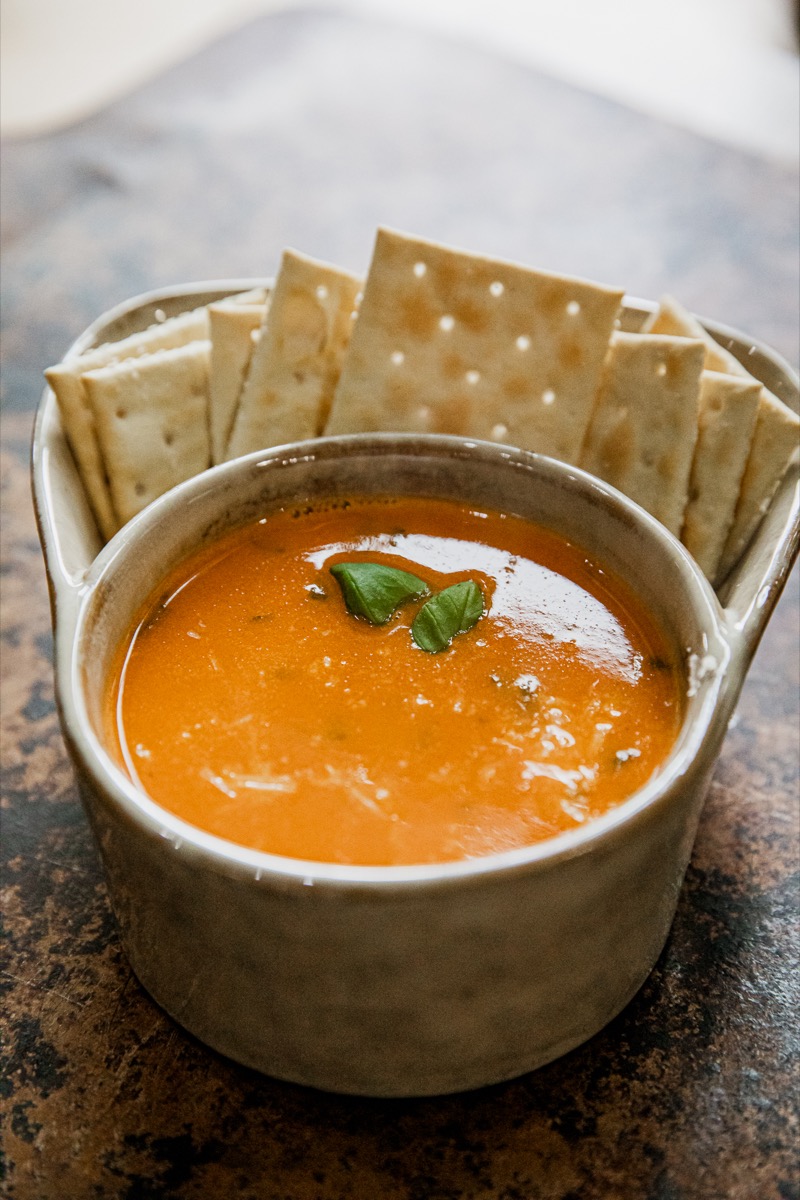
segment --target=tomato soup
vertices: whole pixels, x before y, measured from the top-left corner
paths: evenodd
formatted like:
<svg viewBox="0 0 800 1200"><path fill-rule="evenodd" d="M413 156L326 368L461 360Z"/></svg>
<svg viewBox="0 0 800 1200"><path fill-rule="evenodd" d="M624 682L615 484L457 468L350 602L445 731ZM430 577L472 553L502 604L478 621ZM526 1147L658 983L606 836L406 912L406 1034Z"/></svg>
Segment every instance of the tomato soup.
<svg viewBox="0 0 800 1200"><path fill-rule="evenodd" d="M427 498L354 497L274 511L184 563L156 592L121 650L106 709L108 739L132 780L157 803L195 826L235 843L284 856L333 863L387 865L426 863L475 857L534 843L582 825L617 805L658 771L675 741L682 713L677 670L659 630L630 591L577 547L521 518ZM382 625L355 614L332 566L373 563L410 573L427 590L404 600ZM411 631L424 603L465 580L480 589L475 620L437 653L420 647Z"/></svg>

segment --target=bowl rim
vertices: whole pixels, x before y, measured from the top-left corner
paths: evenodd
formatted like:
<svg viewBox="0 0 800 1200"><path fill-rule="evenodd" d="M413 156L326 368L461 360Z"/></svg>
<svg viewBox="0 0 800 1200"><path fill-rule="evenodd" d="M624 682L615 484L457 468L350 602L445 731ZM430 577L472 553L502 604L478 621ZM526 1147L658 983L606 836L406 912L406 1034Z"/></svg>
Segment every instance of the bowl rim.
<svg viewBox="0 0 800 1200"><path fill-rule="evenodd" d="M62 708L74 750L96 786L148 835L164 838L185 855L198 855L216 866L243 872L259 880L268 877L312 885L402 887L421 884L444 884L545 867L592 851L648 816L659 803L668 802L673 788L701 763L703 747L717 721L718 703L732 655L723 617L711 587L683 547L657 521L616 490L579 469L541 455L488 442L430 434L354 434L272 448L218 466L177 486L147 507L107 544L92 566L85 581L68 668L68 680L61 690ZM678 573L694 607L695 620L703 631L704 650L715 659L715 667L701 683L695 712L686 711L674 746L651 779L607 813L569 831L537 843L489 855L436 863L395 866L347 865L292 858L249 848L199 829L162 807L134 784L112 758L92 726L83 685L83 642L98 591L139 545L196 496L215 490L223 497L226 482L259 466L305 457L319 459L389 451L395 447L429 459L459 451L495 459L499 468L518 469L520 464L551 479L562 478L627 521L634 521Z"/></svg>
<svg viewBox="0 0 800 1200"><path fill-rule="evenodd" d="M666 543L681 571L687 573L706 628L720 651L720 668L702 682L703 704L691 722L685 719L673 750L656 776L616 808L576 829L530 846L472 859L397 867L330 864L271 855L208 834L174 816L139 791L113 763L94 734L86 712L80 721L74 707L74 654L78 644L70 644L70 626L83 619L96 581L136 528L145 528L176 493L206 485L213 474L235 467L236 463L221 464L172 490L131 521L74 576L69 573L63 555L64 520L59 521L52 489L54 466L49 440L59 425L55 396L46 386L36 415L31 452L34 505L46 566L56 645L56 690L64 736L77 767L89 775L96 789L149 836L164 838L185 855L198 856L217 869L258 880L280 880L284 886L313 884L352 889L378 886L379 895L412 885L450 885L543 868L605 846L650 814L680 780L704 762L704 742L721 738L764 625L780 594L800 543L796 484L784 479L782 509L770 534L775 544L765 545L766 534L744 556L758 554L761 583L757 592L747 580L742 588L750 609L723 608L700 570L681 545L654 518L611 487L575 468L527 451L512 451L587 480L605 503L620 504L653 536ZM139 329L159 318L159 306L183 305L178 311L256 287L271 287L273 280L259 277L203 281L162 287L123 301L99 316L68 348L66 359L104 341L116 322L134 317ZM798 377L789 364L768 346L729 327L700 318L702 323L725 348L747 345L755 356L753 372L758 378L760 365L782 384L781 398L798 409ZM654 302L625 295L622 314L640 322L656 308ZM355 438L422 439L414 435L348 435ZM736 578L722 586L730 601L738 599ZM259 460L286 447L278 447L237 461ZM511 450L471 439L451 439L472 445ZM794 516L789 510L790 485L794 487ZM316 439L314 446L340 439Z"/></svg>

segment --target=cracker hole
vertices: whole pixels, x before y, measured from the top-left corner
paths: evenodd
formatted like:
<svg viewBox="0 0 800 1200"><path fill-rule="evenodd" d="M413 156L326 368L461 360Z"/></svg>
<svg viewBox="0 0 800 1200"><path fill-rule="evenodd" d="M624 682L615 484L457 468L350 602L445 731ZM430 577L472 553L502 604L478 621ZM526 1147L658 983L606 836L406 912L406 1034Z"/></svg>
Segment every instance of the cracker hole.
<svg viewBox="0 0 800 1200"><path fill-rule="evenodd" d="M329 294L327 286L323 285L319 285L316 289L316 295L318 299L322 301L328 298L328 294Z"/></svg>
<svg viewBox="0 0 800 1200"><path fill-rule="evenodd" d="M489 291L492 296L497 297L501 296L505 289L503 283L496 280L489 285Z"/></svg>
<svg viewBox="0 0 800 1200"><path fill-rule="evenodd" d="M503 424L497 424L492 427L490 435L491 439L497 441L502 441L506 439L508 435L508 427Z"/></svg>
<svg viewBox="0 0 800 1200"><path fill-rule="evenodd" d="M413 271L414 275L418 278L422 278L426 273L427 267L425 263L420 261L414 264Z"/></svg>
<svg viewBox="0 0 800 1200"><path fill-rule="evenodd" d="M522 352L527 351L530 347L531 342L529 337L526 335L520 335L516 340L516 346L518 350Z"/></svg>
<svg viewBox="0 0 800 1200"><path fill-rule="evenodd" d="M126 418L128 414L126 409L122 408L118 408L116 411L116 417L121 420Z"/></svg>
<svg viewBox="0 0 800 1200"><path fill-rule="evenodd" d="M144 484L138 481L134 486L134 491L137 496L141 497L146 494L146 488Z"/></svg>
<svg viewBox="0 0 800 1200"><path fill-rule="evenodd" d="M455 320L453 316L449 314L445 314L440 318L439 323L440 328L445 332L449 332L454 328Z"/></svg>
<svg viewBox="0 0 800 1200"><path fill-rule="evenodd" d="M549 388L543 392L541 398L544 405L552 405L556 397L555 391Z"/></svg>
<svg viewBox="0 0 800 1200"><path fill-rule="evenodd" d="M566 313L571 316L576 316L580 313L581 309L580 303L575 300L571 300L566 306Z"/></svg>
<svg viewBox="0 0 800 1200"><path fill-rule="evenodd" d="M667 372L667 367L666 363L662 362L658 364L656 370L656 374L660 377L666 376Z"/></svg>
<svg viewBox="0 0 800 1200"><path fill-rule="evenodd" d="M175 440L175 436L173 432L169 431L164 434L164 442L167 447L172 446Z"/></svg>
<svg viewBox="0 0 800 1200"><path fill-rule="evenodd" d="M473 369L466 372L465 377L466 382L471 385L476 385L480 379L480 373L476 370Z"/></svg>
<svg viewBox="0 0 800 1200"><path fill-rule="evenodd" d="M405 357L404 352L397 350L390 354L390 359L393 365L399 366L403 364Z"/></svg>

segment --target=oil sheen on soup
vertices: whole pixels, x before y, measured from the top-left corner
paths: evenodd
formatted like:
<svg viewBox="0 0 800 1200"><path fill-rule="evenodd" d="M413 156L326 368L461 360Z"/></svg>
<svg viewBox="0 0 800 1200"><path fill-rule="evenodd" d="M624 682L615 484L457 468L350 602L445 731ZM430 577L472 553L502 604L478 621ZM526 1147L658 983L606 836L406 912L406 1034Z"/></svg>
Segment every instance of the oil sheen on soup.
<svg viewBox="0 0 800 1200"><path fill-rule="evenodd" d="M678 672L654 623L631 592L577 547L521 518L429 498L353 497L274 511L190 559L158 588L119 654L107 711L108 740L132 780L157 803L191 824L229 841L283 856L332 863L375 865L419 864L476 857L535 843L583 825L621 802L659 770L674 743L681 718ZM331 566L367 562L410 572L427 586L427 595L410 597L380 626L352 612ZM419 647L410 630L424 602L465 580L478 585L482 615L438 653Z"/></svg>

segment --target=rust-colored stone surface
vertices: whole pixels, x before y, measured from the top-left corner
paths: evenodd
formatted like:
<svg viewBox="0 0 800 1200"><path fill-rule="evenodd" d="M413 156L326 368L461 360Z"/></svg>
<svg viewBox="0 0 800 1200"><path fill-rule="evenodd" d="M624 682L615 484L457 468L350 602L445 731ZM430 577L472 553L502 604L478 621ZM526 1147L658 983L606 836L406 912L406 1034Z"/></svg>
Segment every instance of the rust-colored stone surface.
<svg viewBox="0 0 800 1200"><path fill-rule="evenodd" d="M42 370L99 310L145 287L183 279L269 272L284 243L358 267L378 220L460 244L627 284L631 292L674 291L695 308L751 330L797 360L796 177L787 171L723 150L475 52L353 20L310 14L264 19L90 122L60 136L5 148L2 521L3 1021L4 1192L11 1200L160 1199L336 1200L795 1200L799 1196L797 1079L798 665L798 578L795 574L767 630L723 748L670 938L655 971L629 1007L592 1041L552 1065L511 1083L458 1097L388 1102L330 1096L269 1080L221 1058L185 1034L143 993L122 955L97 858L59 731L53 697L48 599L29 497L27 447Z"/></svg>

